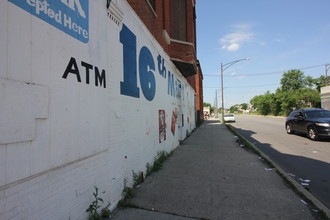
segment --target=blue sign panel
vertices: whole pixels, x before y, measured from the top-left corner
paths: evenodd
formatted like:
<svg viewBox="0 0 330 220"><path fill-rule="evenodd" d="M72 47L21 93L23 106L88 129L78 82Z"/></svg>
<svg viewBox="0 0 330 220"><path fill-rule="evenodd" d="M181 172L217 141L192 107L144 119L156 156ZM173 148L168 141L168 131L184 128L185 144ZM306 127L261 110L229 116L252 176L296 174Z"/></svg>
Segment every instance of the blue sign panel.
<svg viewBox="0 0 330 220"><path fill-rule="evenodd" d="M17 6L26 11L64 32L69 35L81 41L82 42L87 43L89 39L89 25L88 0L28 0L7 0Z"/></svg>

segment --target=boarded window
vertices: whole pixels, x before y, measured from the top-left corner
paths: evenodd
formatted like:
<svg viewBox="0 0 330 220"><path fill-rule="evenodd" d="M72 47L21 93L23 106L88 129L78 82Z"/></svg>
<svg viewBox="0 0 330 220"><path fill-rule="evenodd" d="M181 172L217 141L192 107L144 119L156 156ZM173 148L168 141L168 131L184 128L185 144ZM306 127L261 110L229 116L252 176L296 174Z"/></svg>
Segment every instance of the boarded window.
<svg viewBox="0 0 330 220"><path fill-rule="evenodd" d="M187 40L187 32L186 34L187 28L186 26L187 22L187 15L186 11L187 9L186 4L186 0L172 0L171 3L171 30L172 32L171 37L174 39L185 41Z"/></svg>

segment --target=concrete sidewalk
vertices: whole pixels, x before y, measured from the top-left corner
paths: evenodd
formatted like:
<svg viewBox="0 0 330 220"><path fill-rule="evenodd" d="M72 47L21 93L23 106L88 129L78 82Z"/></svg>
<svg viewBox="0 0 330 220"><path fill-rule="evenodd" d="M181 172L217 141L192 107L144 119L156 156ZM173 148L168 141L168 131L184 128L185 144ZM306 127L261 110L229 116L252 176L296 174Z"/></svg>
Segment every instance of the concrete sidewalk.
<svg viewBox="0 0 330 220"><path fill-rule="evenodd" d="M115 220L173 220L206 219L216 220L229 219L298 219L318 219L317 213L310 210L301 199L283 180L274 170L268 169L268 165L255 154L250 152L239 146L234 135L229 131L225 125L221 125L218 120L208 120L200 127L175 150L169 159L165 161L161 170L150 175L135 191L135 196L128 202L137 208L118 209L111 218Z"/></svg>

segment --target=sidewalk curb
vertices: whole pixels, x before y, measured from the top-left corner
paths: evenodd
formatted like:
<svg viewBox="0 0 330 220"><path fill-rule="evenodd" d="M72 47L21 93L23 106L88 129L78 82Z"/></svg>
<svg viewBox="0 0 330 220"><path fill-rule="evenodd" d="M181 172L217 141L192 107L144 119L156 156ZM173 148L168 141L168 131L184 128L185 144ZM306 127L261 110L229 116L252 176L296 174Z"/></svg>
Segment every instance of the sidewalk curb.
<svg viewBox="0 0 330 220"><path fill-rule="evenodd" d="M267 162L275 168L279 172L280 176L291 184L291 186L295 188L300 193L310 201L310 203L316 207L321 211L323 212L326 218L326 219L330 219L330 209L328 208L316 198L302 186L298 183L281 168L273 161L266 155L236 131L236 130L233 126L226 124L226 127L232 132L245 142L249 144L253 151L254 151L262 157Z"/></svg>

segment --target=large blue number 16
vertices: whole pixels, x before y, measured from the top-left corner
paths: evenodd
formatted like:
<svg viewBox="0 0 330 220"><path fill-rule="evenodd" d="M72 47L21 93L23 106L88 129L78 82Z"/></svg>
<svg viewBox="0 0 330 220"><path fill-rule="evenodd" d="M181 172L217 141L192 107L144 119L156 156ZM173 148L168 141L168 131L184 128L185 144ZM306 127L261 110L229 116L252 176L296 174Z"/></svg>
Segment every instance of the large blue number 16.
<svg viewBox="0 0 330 220"><path fill-rule="evenodd" d="M124 81L120 82L121 94L133 97L138 98L140 97L139 88L137 84L137 65L136 38L135 34L131 32L127 26L124 23L122 29L120 32L120 41L123 45L123 49ZM148 48L144 46L141 49L139 55L139 72L141 88L144 96L148 101L153 101L156 91L156 84L155 77L153 71L155 71L155 65L152 54Z"/></svg>

